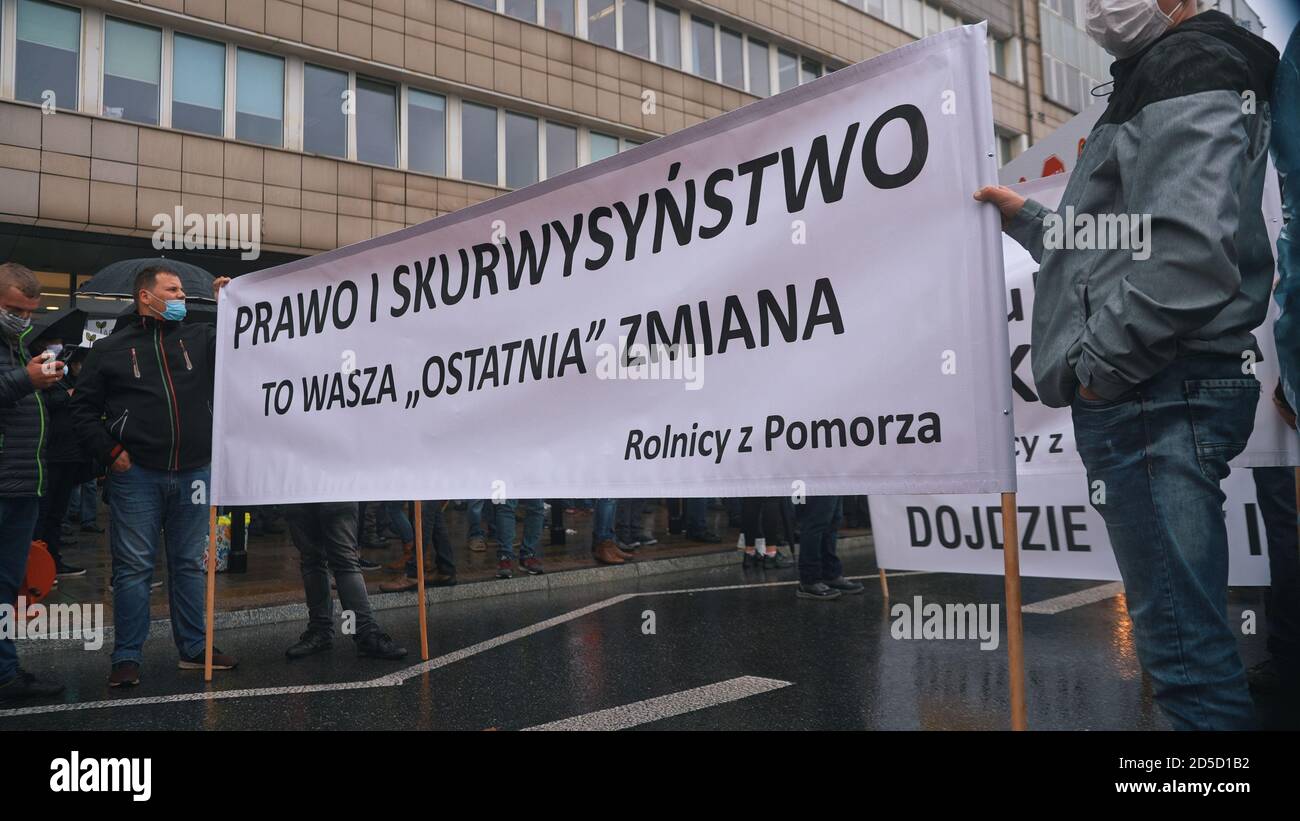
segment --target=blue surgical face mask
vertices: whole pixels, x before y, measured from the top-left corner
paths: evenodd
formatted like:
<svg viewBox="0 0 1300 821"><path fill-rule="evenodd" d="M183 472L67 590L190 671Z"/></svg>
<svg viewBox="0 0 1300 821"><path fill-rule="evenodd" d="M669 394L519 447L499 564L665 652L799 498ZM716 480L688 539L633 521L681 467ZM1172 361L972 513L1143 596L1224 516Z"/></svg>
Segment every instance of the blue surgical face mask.
<svg viewBox="0 0 1300 821"><path fill-rule="evenodd" d="M161 312L161 318L165 320L176 321L183 320L186 315L187 309L184 300L179 299L173 300L165 300L165 310ZM155 299L151 293L150 299Z"/></svg>

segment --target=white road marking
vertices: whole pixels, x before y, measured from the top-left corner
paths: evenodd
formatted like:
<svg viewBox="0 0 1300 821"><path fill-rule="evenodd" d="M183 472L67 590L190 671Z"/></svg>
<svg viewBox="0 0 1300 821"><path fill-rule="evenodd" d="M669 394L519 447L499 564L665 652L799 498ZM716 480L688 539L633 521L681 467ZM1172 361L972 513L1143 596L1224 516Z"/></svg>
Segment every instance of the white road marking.
<svg viewBox="0 0 1300 821"><path fill-rule="evenodd" d="M1099 602L1114 597L1123 593L1124 589L1122 582L1114 582L1086 589L1022 606L1022 612L1033 614L1043 614L1054 615L1075 608Z"/></svg>
<svg viewBox="0 0 1300 821"><path fill-rule="evenodd" d="M0 719L23 716L107 708L179 703L329 692L397 686L412 678L498 647L633 598L658 595L720 591L795 585L798 581L784 581L630 593L617 595L502 635L377 678L362 681L194 692L155 696L57 704L0 710ZM922 571L893 573L889 576L919 575ZM878 574L848 577L857 580L875 578Z"/></svg>
<svg viewBox="0 0 1300 821"><path fill-rule="evenodd" d="M793 682L750 676L743 676L712 684L526 728L530 731L608 731L619 730L712 707L790 686Z"/></svg>

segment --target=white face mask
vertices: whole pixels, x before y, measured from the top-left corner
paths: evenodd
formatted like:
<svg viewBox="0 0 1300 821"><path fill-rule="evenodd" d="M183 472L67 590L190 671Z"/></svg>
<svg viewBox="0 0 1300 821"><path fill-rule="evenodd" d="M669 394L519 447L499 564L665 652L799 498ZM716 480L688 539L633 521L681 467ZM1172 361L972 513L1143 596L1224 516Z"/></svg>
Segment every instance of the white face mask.
<svg viewBox="0 0 1300 821"><path fill-rule="evenodd" d="M1173 24L1172 15L1166 15L1160 8L1156 0L1085 0L1086 29L1090 37L1116 58L1124 58L1140 51L1164 34ZM1180 2L1172 14L1177 14L1184 2Z"/></svg>

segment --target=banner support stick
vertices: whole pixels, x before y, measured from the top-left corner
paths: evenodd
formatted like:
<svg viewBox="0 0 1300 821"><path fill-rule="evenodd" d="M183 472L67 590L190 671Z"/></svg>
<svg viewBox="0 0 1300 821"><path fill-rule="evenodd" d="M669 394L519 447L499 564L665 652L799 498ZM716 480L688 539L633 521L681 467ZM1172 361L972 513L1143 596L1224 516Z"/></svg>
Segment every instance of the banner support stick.
<svg viewBox="0 0 1300 821"><path fill-rule="evenodd" d="M422 514L422 504L420 500L414 500L414 509L415 554L417 574L417 599L419 603L419 619L421 650L421 658L425 661L429 660L427 614L424 557L424 538Z"/></svg>
<svg viewBox="0 0 1300 821"><path fill-rule="evenodd" d="M1009 677L1012 729L1018 731L1027 730L1027 713L1025 695L1021 591L1018 549L1017 505L1015 492L1003 492L1001 498L1004 539L1004 560L1005 602L1007 618Z"/></svg>
<svg viewBox="0 0 1300 821"><path fill-rule="evenodd" d="M890 597L886 572L885 568L879 568L879 579L882 596L887 601Z"/></svg>
<svg viewBox="0 0 1300 821"><path fill-rule="evenodd" d="M205 646L204 655L204 682L211 682L213 673L215 586L215 580L217 569L217 539L216 534L217 510L216 506L210 506L209 515L206 592Z"/></svg>

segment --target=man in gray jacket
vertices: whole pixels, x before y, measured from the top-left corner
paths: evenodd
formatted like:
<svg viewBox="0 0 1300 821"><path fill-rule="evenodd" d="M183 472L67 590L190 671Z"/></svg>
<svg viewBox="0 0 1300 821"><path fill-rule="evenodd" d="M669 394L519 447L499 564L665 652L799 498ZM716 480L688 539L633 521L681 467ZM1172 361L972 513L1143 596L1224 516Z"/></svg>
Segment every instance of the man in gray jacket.
<svg viewBox="0 0 1300 821"><path fill-rule="evenodd" d="M14 606L26 574L29 551L38 515L40 498L45 492L44 452L47 415L39 392L54 385L62 376L63 361L48 361L44 354L28 359L24 341L31 332L31 315L40 305L39 281L31 271L19 264L0 264L0 606ZM63 692L63 685L38 679L20 668L13 639L0 637L0 707L14 706L27 699L53 696Z"/></svg>
<svg viewBox="0 0 1300 821"><path fill-rule="evenodd" d="M1253 370L1260 354L1251 331L1264 321L1274 265L1260 205L1270 136L1269 97L1277 50L1215 10L1197 14L1192 0L1087 0L1089 34L1116 57L1108 106L1090 135L1056 213L1001 186L980 189L975 198L998 205L1006 231L1039 260L1032 333L1032 368L1044 404L1072 408L1077 448L1088 473L1091 499L1105 521L1123 579L1140 661L1154 683L1156 700L1176 729L1239 729L1254 726L1253 709L1227 608L1228 550L1220 483L1251 434L1260 389Z"/></svg>

